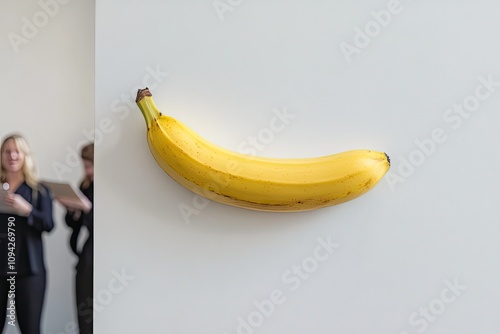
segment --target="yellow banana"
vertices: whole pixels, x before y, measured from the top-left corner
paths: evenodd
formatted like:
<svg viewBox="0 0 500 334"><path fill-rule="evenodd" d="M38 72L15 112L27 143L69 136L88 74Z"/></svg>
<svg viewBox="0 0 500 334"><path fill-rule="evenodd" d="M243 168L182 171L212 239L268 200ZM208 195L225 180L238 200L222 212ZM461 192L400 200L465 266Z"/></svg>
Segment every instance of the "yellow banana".
<svg viewBox="0 0 500 334"><path fill-rule="evenodd" d="M390 159L386 153L368 150L353 150L322 157L292 159L256 157L233 152L210 143L181 122L160 112L154 102L150 92L147 88L138 91L136 102L146 121L148 145L153 156L164 171L179 183L197 194L218 202L249 209L265 211L300 211L311 210L342 203L355 198L369 191L384 175L390 167Z"/></svg>

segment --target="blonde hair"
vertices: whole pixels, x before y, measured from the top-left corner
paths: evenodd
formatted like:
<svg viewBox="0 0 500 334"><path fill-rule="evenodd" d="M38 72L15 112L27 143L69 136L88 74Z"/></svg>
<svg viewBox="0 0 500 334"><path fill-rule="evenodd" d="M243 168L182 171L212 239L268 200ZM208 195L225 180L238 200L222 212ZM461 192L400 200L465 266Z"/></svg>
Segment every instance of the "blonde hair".
<svg viewBox="0 0 500 334"><path fill-rule="evenodd" d="M81 156L82 160L86 160L92 162L93 165L94 159L94 143L91 143L86 145L81 149ZM83 189L87 189L90 185L92 181L86 174L82 182L82 187Z"/></svg>
<svg viewBox="0 0 500 334"><path fill-rule="evenodd" d="M6 182L6 171L3 164L3 153L5 145L9 140L13 140L16 146L16 148L24 154L24 162L22 170L24 175L25 181L32 189L38 189L39 181L36 175L35 163L33 158L28 144L26 140L22 135L18 134L13 134L4 138L1 145L0 150L1 157L0 158L0 163L1 167L0 174L0 178L1 182Z"/></svg>

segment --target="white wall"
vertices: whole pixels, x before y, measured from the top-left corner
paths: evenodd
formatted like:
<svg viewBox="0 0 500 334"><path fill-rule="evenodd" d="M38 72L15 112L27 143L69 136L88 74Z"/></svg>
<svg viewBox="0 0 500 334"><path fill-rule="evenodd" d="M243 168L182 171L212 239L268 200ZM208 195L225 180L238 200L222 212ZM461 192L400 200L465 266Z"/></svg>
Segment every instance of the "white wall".
<svg viewBox="0 0 500 334"><path fill-rule="evenodd" d="M83 174L80 162L72 160L72 152L78 152L83 143L88 141L83 132L92 130L94 125L94 1L58 1L49 0L31 1L1 1L0 6L0 100L2 101L0 131L2 137L11 132L20 132L26 136L35 156L39 177L47 179L62 179L78 185ZM68 247L69 231L64 222L64 210L56 203L54 216L56 228L44 237L48 275L48 285L43 320L43 333L74 333L75 312L73 287L75 258ZM18 333L15 329L7 325L5 333ZM12 38L22 43L11 42ZM35 29L29 28L30 23Z"/></svg>
<svg viewBox="0 0 500 334"><path fill-rule="evenodd" d="M495 38L500 27L498 2L414 1L219 1L232 9L219 18L211 0L122 2L121 0L97 1L96 34L96 119L107 132L97 149L96 192L96 295L101 310L96 315L96 333L170 333L174 334L303 333L499 333L500 327L499 207L498 151L500 112L500 48ZM191 217L189 225L180 213L179 204L192 205L194 195L171 180L156 164L147 148L145 122L133 102L135 90L148 84L160 110L181 120L213 142L233 150L269 125L274 109L286 109L296 117L258 153L267 156L305 157L334 153L358 147L387 151L392 158L392 186L388 176L367 195L339 206L306 213L278 214L254 212L212 203ZM306 277L292 274L293 266L307 264L320 239L330 238L341 246ZM283 294L269 316L260 316L257 305L275 292ZM480 102L468 118L447 112L454 104ZM351 57L346 57L341 50L344 42L358 49ZM491 76L495 84L490 93L478 78ZM371 29L370 43L355 31L366 28ZM256 325L243 330L239 317ZM151 77L150 68L170 74ZM121 282L115 280L116 270L127 275ZM428 143L422 150L416 143ZM407 159L415 166L404 166ZM480 101L472 97L479 92Z"/></svg>

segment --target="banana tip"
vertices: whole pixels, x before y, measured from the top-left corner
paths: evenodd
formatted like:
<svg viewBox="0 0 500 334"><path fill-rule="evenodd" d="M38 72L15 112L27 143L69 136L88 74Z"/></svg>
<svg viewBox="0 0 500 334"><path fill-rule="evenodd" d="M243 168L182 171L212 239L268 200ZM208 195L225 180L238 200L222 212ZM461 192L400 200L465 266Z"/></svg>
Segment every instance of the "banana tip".
<svg viewBox="0 0 500 334"><path fill-rule="evenodd" d="M137 103L138 102L144 98L146 96L152 96L151 92L150 92L148 87L147 87L143 89L138 89L138 90L135 102Z"/></svg>
<svg viewBox="0 0 500 334"><path fill-rule="evenodd" d="M390 162L390 158L388 154L384 152L384 153L389 164L390 166L391 160Z"/></svg>

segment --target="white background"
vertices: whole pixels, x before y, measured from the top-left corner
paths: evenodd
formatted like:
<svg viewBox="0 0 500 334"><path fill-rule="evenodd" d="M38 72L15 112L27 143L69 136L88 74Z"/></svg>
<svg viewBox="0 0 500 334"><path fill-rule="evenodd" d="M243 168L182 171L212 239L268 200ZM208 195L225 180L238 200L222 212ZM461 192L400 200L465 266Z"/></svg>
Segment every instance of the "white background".
<svg viewBox="0 0 500 334"><path fill-rule="evenodd" d="M83 170L78 156L81 146L89 141L84 133L92 131L94 124L94 3L81 1L55 3L51 1L1 1L0 2L0 98L2 102L0 128L1 138L13 132L21 132L27 139L35 157L39 178L66 181L78 186L83 176ZM44 235L45 254L47 273L47 286L42 328L43 332L48 334L75 333L76 314L74 296L74 279L76 259L69 247L70 230L64 222L64 209L56 202L54 208L55 229L50 233ZM9 33L26 39L20 44L10 43ZM17 328L5 323L4 333L18 333ZM35 30L29 30L23 18L35 26ZM45 11L40 3L47 4Z"/></svg>
<svg viewBox="0 0 500 334"><path fill-rule="evenodd" d="M388 1L232 1L232 10L219 17L211 0L175 1L144 1L131 3L109 0L96 2L96 123L102 134L96 157L96 300L101 309L96 314L96 333L169 333L176 334L291 333L475 333L492 334L500 332L500 265L499 155L500 87L499 3L494 1L401 1L387 25L372 33L369 44L348 60L339 47L345 42L354 46L357 28L377 27L372 11L388 10ZM183 121L206 138L233 151L268 127L276 109L296 115L284 130L266 142L259 155L279 157L301 157L325 155L359 147L386 151L392 158L391 176L401 178L390 186L388 174L371 192L349 203L312 212L286 214L249 211L212 202L202 210L194 195L171 180L156 164L147 147L145 122L132 100L144 81L150 87L159 110ZM319 241L330 237L341 246L300 282L298 290L286 280L293 266L310 262ZM449 108L471 100L483 76L497 83L494 91L460 124L444 119ZM269 299L273 290L280 290L286 300L260 319L254 303ZM420 153L416 142L428 142L435 131L443 133L441 142L428 146L428 154ZM178 207L198 205L198 211L186 220ZM256 326L244 329L237 326L250 317ZM115 281L116 271L126 276L122 283ZM405 172L404 161L414 161L412 169Z"/></svg>

